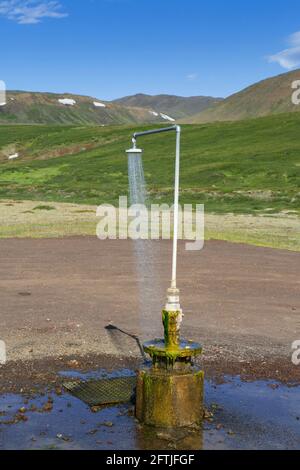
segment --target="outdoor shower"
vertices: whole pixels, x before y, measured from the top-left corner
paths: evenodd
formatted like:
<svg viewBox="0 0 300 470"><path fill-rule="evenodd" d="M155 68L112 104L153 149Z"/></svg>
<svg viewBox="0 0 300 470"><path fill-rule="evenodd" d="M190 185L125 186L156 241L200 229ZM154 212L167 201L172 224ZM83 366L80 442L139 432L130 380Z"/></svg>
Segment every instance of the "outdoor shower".
<svg viewBox="0 0 300 470"><path fill-rule="evenodd" d="M173 243L172 272L171 288L168 291L168 301L167 308L173 310L180 311L179 296L179 291L177 288L177 253L178 241L179 201L179 189L180 167L180 154L181 132L180 126L176 125L170 127L147 131L136 133L134 133L132 141L133 143L133 148L127 151L129 161L131 156L142 156L142 150L137 148L137 138L144 136L169 132L172 131L176 131L176 152L175 175L175 186L174 209L174 220Z"/></svg>
<svg viewBox="0 0 300 470"><path fill-rule="evenodd" d="M130 176L130 186L131 198L133 202L145 202L145 185L142 158L143 151L137 147L137 139L141 137L169 132L176 132L175 188L174 193L174 223L171 285L167 293L167 302L162 314L162 318L164 329L164 338L146 342L143 346L144 350L152 359L151 367L146 366L138 372L136 406L136 416L143 423L159 427L187 427L201 423L203 416L203 392L204 376L203 371L193 365L193 359L202 353L202 346L192 341L181 340L180 331L183 315L180 303L180 294L177 284L177 265L178 243L179 215L180 150L181 146L181 126L175 125L170 127L134 133L132 141L134 147L127 151Z"/></svg>

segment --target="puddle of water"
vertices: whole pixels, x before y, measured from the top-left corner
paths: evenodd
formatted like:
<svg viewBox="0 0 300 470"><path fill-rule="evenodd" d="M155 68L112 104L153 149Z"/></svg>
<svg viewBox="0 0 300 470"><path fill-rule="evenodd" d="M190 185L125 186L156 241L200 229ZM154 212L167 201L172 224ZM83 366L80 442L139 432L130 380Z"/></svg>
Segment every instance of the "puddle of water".
<svg viewBox="0 0 300 470"><path fill-rule="evenodd" d="M218 407L214 416L215 420L222 424L231 437L231 441L236 449L300 449L300 387L288 387L271 381L243 382L238 378L231 378L228 383L217 386L210 383L206 389L206 401L211 404L216 403ZM226 446L230 444L227 436L224 441Z"/></svg>
<svg viewBox="0 0 300 470"><path fill-rule="evenodd" d="M26 397L18 395L0 395L0 449L95 449L118 450L153 449L161 450L180 449L188 450L209 449L300 449L300 387L291 388L272 382L261 382L245 383L236 378L229 378L225 384L217 385L209 381L206 382L206 408L212 412L211 422L205 421L201 432L177 432L171 436L164 431L158 432L140 425L134 418L134 410L131 404L100 408L99 412L94 412L86 405L79 400L65 393L61 394L52 393L33 397ZM76 372L62 373L63 376L89 379L103 377L124 375L124 370L109 374L102 370L83 374ZM14 420L17 415L19 420L13 424L4 424ZM132 375L132 370L125 373Z"/></svg>

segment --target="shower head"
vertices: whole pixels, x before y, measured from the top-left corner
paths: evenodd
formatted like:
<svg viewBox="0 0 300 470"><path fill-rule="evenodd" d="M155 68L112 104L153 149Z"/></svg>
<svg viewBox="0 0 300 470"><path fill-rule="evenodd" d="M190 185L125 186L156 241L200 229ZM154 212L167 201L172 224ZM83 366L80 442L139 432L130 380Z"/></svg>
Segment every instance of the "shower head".
<svg viewBox="0 0 300 470"><path fill-rule="evenodd" d="M137 156L142 154L143 152L143 150L141 149L139 149L135 147L132 148L126 151L126 153L128 156L133 155Z"/></svg>
<svg viewBox="0 0 300 470"><path fill-rule="evenodd" d="M138 155L142 153L142 150L137 148L137 141L135 135L134 135L132 139L132 141L133 147L125 152L129 155L128 156L132 154Z"/></svg>
<svg viewBox="0 0 300 470"><path fill-rule="evenodd" d="M132 141L133 147L125 152L129 155L127 156L133 155L137 156L142 154L142 149L138 149L137 146L137 141L135 135L134 135L132 139Z"/></svg>

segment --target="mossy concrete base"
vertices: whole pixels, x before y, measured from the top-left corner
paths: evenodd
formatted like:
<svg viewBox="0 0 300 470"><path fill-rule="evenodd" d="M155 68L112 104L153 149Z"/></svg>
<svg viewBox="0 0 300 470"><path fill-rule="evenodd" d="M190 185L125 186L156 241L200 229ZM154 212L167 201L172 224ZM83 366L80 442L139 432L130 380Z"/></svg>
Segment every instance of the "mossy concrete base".
<svg viewBox="0 0 300 470"><path fill-rule="evenodd" d="M136 412L136 416L139 421L148 425L164 428L173 428L188 427L202 424L203 415L204 374L200 369L194 367L186 371L181 372L173 370L158 369L152 367L143 369L138 372L137 385Z"/></svg>

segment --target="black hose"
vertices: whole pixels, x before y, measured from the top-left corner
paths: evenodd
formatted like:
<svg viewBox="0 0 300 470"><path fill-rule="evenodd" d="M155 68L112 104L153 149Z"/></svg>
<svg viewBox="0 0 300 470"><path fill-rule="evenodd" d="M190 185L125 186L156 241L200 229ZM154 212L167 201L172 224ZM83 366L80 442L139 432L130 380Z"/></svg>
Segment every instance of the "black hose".
<svg viewBox="0 0 300 470"><path fill-rule="evenodd" d="M135 335L125 331L115 326L115 325L110 324L106 326L105 329L109 331L110 330L116 330L130 337L135 340L139 348L141 354L144 360L147 360L144 350L139 338Z"/></svg>

